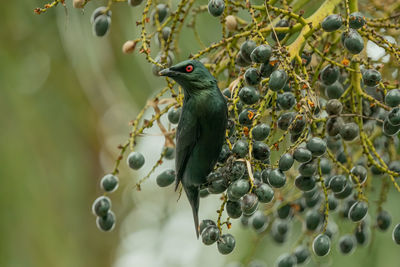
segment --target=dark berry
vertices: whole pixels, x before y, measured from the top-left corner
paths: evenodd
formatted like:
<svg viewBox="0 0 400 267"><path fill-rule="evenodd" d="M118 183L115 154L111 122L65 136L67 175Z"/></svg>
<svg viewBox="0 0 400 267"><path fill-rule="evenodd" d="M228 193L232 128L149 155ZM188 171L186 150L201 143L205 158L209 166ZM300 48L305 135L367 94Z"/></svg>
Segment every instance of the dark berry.
<svg viewBox="0 0 400 267"><path fill-rule="evenodd" d="M209 0L208 5L208 10L211 15L215 17L221 16L224 11L225 7L225 1L223 0Z"/></svg>
<svg viewBox="0 0 400 267"><path fill-rule="evenodd" d="M279 168L281 171L285 171L289 170L292 166L294 162L293 156L289 153L284 153L279 160Z"/></svg>
<svg viewBox="0 0 400 267"><path fill-rule="evenodd" d="M241 204L241 208L244 215L249 216L253 214L257 210L258 204L259 203L258 200L257 196L255 194L249 193L251 194L246 194L242 199Z"/></svg>
<svg viewBox="0 0 400 267"><path fill-rule="evenodd" d="M262 44L262 45L256 47L252 52L250 56L252 61L255 63L264 63L268 61L272 53L272 47L266 44Z"/></svg>
<svg viewBox="0 0 400 267"><path fill-rule="evenodd" d="M320 78L322 82L326 85L330 85L337 81L340 75L339 69L337 66L333 65L327 65L321 70L320 74Z"/></svg>
<svg viewBox="0 0 400 267"><path fill-rule="evenodd" d="M350 28L354 29L358 29L362 27L366 24L366 22L365 18L363 14L359 12L354 12L349 15L349 24Z"/></svg>
<svg viewBox="0 0 400 267"><path fill-rule="evenodd" d="M359 128L357 124L353 122L349 122L351 123L345 123L340 129L339 133L343 140L347 141L351 141L355 139L359 134Z"/></svg>
<svg viewBox="0 0 400 267"><path fill-rule="evenodd" d="M226 204L226 209L228 216L234 219L238 218L242 215L241 204L239 201L234 201L228 200Z"/></svg>
<svg viewBox="0 0 400 267"><path fill-rule="evenodd" d="M102 217L106 216L109 211L110 211L111 207L111 201L108 197L104 196L100 196L93 202L92 209L92 213L97 216Z"/></svg>
<svg viewBox="0 0 400 267"><path fill-rule="evenodd" d="M235 243L235 238L230 234L223 234L217 242L218 251L222 254L225 255L230 253L234 250L236 242Z"/></svg>
<svg viewBox="0 0 400 267"><path fill-rule="evenodd" d="M321 257L327 255L330 251L331 245L331 241L329 237L325 234L319 234L314 240L312 246L313 250L316 255Z"/></svg>
<svg viewBox="0 0 400 267"><path fill-rule="evenodd" d="M366 202L362 201L357 201L350 208L348 216L350 220L354 222L358 222L364 219L367 214L368 210L368 205Z"/></svg>
<svg viewBox="0 0 400 267"><path fill-rule="evenodd" d="M318 137L313 137L307 142L306 146L308 150L310 150L313 156L317 157L321 156L326 152L327 146L325 141Z"/></svg>
<svg viewBox="0 0 400 267"><path fill-rule="evenodd" d="M385 97L385 102L388 106L393 107L395 107L399 105L400 103L400 90L398 89L394 89L389 91L388 92Z"/></svg>
<svg viewBox="0 0 400 267"><path fill-rule="evenodd" d="M376 222L378 229L380 229L382 231L386 231L389 227L391 223L391 216L387 211L383 210L382 210L378 213L377 217Z"/></svg>
<svg viewBox="0 0 400 267"><path fill-rule="evenodd" d="M217 226L213 225L209 225L203 230L201 235L202 239L202 242L206 245L210 245L214 243L218 240L220 236L220 232Z"/></svg>
<svg viewBox="0 0 400 267"><path fill-rule="evenodd" d="M169 122L173 124L177 124L179 121L181 113L181 108L171 108L168 113L168 118Z"/></svg>
<svg viewBox="0 0 400 267"><path fill-rule="evenodd" d="M261 141L265 140L268 136L270 132L270 128L267 124L263 123L259 124L257 124L252 130L252 135L253 139L257 141Z"/></svg>
<svg viewBox="0 0 400 267"><path fill-rule="evenodd" d="M300 175L295 178L295 184L298 189L302 191L309 191L315 188L316 184L316 181L314 177L313 176L309 177L301 175Z"/></svg>
<svg viewBox="0 0 400 267"><path fill-rule="evenodd" d="M98 228L103 231L112 231L115 225L115 215L112 211L108 211L106 215L102 217L97 217L96 222Z"/></svg>
<svg viewBox="0 0 400 267"><path fill-rule="evenodd" d="M143 155L139 152L132 152L128 155L127 162L129 166L129 167L135 170L137 170L141 168L144 164L145 163L145 159Z"/></svg>
<svg viewBox="0 0 400 267"><path fill-rule="evenodd" d="M344 254L348 254L352 252L354 249L356 245L355 241L353 236L349 235L343 235L339 240L338 245L340 252Z"/></svg>
<svg viewBox="0 0 400 267"><path fill-rule="evenodd" d="M293 154L295 160L301 163L305 163L311 161L312 157L312 155L311 151L306 148L302 147L297 147L299 148L296 148Z"/></svg>
<svg viewBox="0 0 400 267"><path fill-rule="evenodd" d="M343 32L342 35L342 42L344 46L350 53L355 54L359 54L364 48L364 43L363 39L360 35L356 30L350 29L350 31L348 32Z"/></svg>
<svg viewBox="0 0 400 267"><path fill-rule="evenodd" d="M260 96L260 95L257 89L251 86L247 86L242 88L241 88L239 92L239 96L241 101L246 104L251 105L255 103L259 100Z"/></svg>
<svg viewBox="0 0 400 267"><path fill-rule="evenodd" d="M323 30L327 32L332 32L338 30L342 25L342 19L341 15L335 14L331 14L324 19L321 24Z"/></svg>
<svg viewBox="0 0 400 267"><path fill-rule="evenodd" d="M271 171L268 177L268 182L272 187L276 188L280 188L284 186L286 182L286 178L285 174L278 169L275 169Z"/></svg>
<svg viewBox="0 0 400 267"><path fill-rule="evenodd" d="M118 187L119 181L117 176L110 174L106 174L101 180L100 185L102 189L106 192L111 192L115 191Z"/></svg>
<svg viewBox="0 0 400 267"><path fill-rule="evenodd" d="M286 83L288 78L286 73L283 69L280 69L276 70L271 73L268 85L271 90L274 91L278 91L282 89Z"/></svg>
<svg viewBox="0 0 400 267"><path fill-rule="evenodd" d="M374 87L375 86L380 82L382 77L381 76L380 72L374 69L366 69L362 74L363 81L366 86Z"/></svg>

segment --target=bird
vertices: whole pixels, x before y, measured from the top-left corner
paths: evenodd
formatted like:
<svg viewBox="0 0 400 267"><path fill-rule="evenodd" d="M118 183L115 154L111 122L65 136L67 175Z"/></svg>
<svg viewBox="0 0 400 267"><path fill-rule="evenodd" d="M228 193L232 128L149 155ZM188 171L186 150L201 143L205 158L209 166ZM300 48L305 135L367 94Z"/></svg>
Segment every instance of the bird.
<svg viewBox="0 0 400 267"><path fill-rule="evenodd" d="M175 161L176 181L175 192L181 182L192 209L197 239L199 237L199 222L198 215L200 198L199 196L200 186L207 183L207 177L214 168L222 149L225 139L228 120L228 114L227 103L225 98L218 87L217 81L208 70L200 61L194 60L186 60L168 68L163 69L158 74L169 77L176 81L183 89L184 95L182 109L176 132L176 159Z"/></svg>

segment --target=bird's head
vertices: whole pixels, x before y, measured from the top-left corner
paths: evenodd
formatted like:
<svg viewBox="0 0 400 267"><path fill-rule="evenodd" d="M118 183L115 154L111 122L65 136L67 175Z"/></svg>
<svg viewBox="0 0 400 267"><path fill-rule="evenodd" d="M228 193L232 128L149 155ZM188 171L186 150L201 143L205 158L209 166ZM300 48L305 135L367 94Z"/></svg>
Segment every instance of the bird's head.
<svg viewBox="0 0 400 267"><path fill-rule="evenodd" d="M159 72L160 76L166 76L172 78L186 90L188 91L201 90L209 88L212 88L212 85L216 84L216 80L202 63L196 60L186 60L175 65L169 68L164 69Z"/></svg>

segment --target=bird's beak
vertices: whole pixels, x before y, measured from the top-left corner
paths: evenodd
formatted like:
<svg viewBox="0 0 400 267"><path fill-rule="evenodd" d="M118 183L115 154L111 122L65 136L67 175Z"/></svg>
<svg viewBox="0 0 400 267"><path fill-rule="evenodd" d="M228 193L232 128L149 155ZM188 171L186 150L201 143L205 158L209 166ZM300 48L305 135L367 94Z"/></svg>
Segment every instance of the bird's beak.
<svg viewBox="0 0 400 267"><path fill-rule="evenodd" d="M159 73L160 76L165 76L170 77L174 75L175 71L174 71L169 68L168 68L161 70Z"/></svg>

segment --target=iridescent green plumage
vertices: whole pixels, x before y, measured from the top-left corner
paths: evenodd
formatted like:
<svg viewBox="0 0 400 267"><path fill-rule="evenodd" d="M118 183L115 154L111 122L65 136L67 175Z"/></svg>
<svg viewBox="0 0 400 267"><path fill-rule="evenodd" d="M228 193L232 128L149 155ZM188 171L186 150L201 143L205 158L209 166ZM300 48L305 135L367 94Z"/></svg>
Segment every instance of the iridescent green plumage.
<svg viewBox="0 0 400 267"><path fill-rule="evenodd" d="M169 76L184 88L184 98L181 117L177 128L176 139L177 146L176 149L176 188L181 182L192 207L197 237L199 235L198 222L199 196L199 189L200 185L205 184L207 175L212 171L216 163L224 141L227 124L227 105L224 97L217 86L217 81L204 66L201 62L194 60L187 60L169 68L161 71L159 75Z"/></svg>

